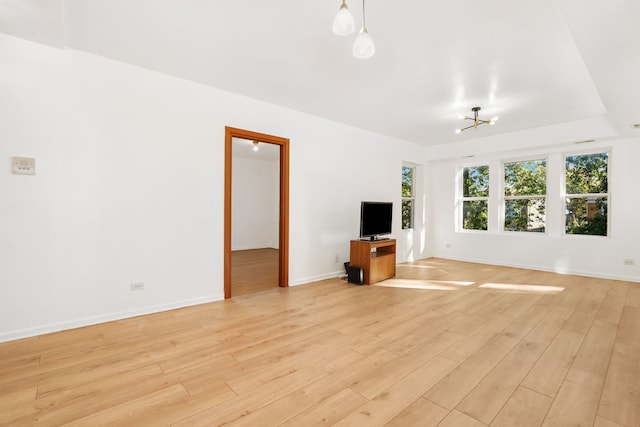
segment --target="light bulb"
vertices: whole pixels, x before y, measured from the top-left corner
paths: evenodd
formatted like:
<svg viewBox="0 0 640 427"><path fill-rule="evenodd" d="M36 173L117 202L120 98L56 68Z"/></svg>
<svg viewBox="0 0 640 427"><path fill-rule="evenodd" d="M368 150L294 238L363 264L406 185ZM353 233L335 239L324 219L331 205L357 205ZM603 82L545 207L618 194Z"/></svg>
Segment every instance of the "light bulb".
<svg viewBox="0 0 640 427"><path fill-rule="evenodd" d="M353 56L360 59L365 59L370 57L374 55L375 51L375 47L372 39L364 26L360 31L358 36L355 41L353 47Z"/></svg>
<svg viewBox="0 0 640 427"><path fill-rule="evenodd" d="M254 140L252 149L255 153L256 152L259 150L259 145L258 147L259 142L255 141Z"/></svg>
<svg viewBox="0 0 640 427"><path fill-rule="evenodd" d="M340 36L346 36L352 34L355 30L355 26L354 19L347 6L344 0L343 0L342 4L339 9L339 10L334 19L333 26L333 32Z"/></svg>
<svg viewBox="0 0 640 427"><path fill-rule="evenodd" d="M495 125L496 121L500 118L498 116L494 116L489 122L490 125Z"/></svg>
<svg viewBox="0 0 640 427"><path fill-rule="evenodd" d="M460 134L462 131L462 129L456 129L455 132L456 134Z"/></svg>

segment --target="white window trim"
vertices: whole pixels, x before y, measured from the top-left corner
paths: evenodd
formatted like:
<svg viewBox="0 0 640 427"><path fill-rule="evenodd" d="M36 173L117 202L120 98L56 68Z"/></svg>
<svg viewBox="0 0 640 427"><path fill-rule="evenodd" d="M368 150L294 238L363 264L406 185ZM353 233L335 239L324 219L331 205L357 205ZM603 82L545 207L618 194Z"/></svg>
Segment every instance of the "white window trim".
<svg viewBox="0 0 640 427"><path fill-rule="evenodd" d="M401 204L400 208L401 220L401 230L415 230L416 208L416 181L417 169L416 165L404 163L402 165L402 169L407 168L412 169L412 178L411 193L411 197L405 197L401 195ZM402 222L402 204L405 200L412 201L412 226L408 228L404 228Z"/></svg>
<svg viewBox="0 0 640 427"><path fill-rule="evenodd" d="M561 213L562 223L561 232L563 237L567 237L572 239L609 238L611 237L612 210L611 195L611 191L612 151L610 147L604 148L565 152L561 154L562 167L561 182ZM574 194L566 193L566 158L572 156L580 156L598 154L607 153L607 165L608 187L608 193L588 193ZM588 197L607 198L607 233L605 236L588 234L570 234L566 232L566 223L564 219L566 215L566 202L567 198L590 198Z"/></svg>
<svg viewBox="0 0 640 427"><path fill-rule="evenodd" d="M458 175L458 183L457 187L458 191L458 206L456 210L457 216L456 225L457 223L457 231L464 233L488 233L491 229L491 206L490 199L492 192L492 184L491 173L492 167L489 162L481 162L479 163L465 164L459 166ZM488 188L489 194L485 197L464 197L464 184L463 179L464 173L464 169L469 168L475 168L485 166L489 169L489 184ZM471 229L464 229L464 201L485 201L487 204L487 230Z"/></svg>
<svg viewBox="0 0 640 427"><path fill-rule="evenodd" d="M536 232L512 230L505 230L506 210L506 201L511 200L536 199L543 198L545 203L545 209L547 209L549 174L549 170L548 166L549 162L548 155L540 156L529 156L521 158L502 160L500 162L500 169L499 208L499 232L512 235L515 234L520 235L545 236L548 234L547 217L547 210L545 213L545 232ZM545 195L517 196L505 196L505 190L506 186L505 179L505 164L523 162L539 161L542 160L545 162Z"/></svg>

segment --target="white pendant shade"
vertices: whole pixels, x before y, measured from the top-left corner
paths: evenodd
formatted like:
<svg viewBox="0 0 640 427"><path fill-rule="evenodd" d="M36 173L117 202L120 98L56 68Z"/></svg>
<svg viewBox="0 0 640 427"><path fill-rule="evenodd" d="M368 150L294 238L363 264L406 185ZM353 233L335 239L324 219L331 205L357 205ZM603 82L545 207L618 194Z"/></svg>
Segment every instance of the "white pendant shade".
<svg viewBox="0 0 640 427"><path fill-rule="evenodd" d="M373 40L367 31L365 17L365 0L362 0L362 27L354 43L352 52L354 57L360 59L368 58L374 55L375 51ZM346 4L346 0L342 0L342 3L336 16L333 23L333 32L338 35L343 36L349 35L353 33L355 29L355 25L354 20Z"/></svg>
<svg viewBox="0 0 640 427"><path fill-rule="evenodd" d="M335 17L333 24L333 32L338 35L342 36L346 36L352 34L355 30L355 24L354 19L347 6L344 0L338 12Z"/></svg>
<svg viewBox="0 0 640 427"><path fill-rule="evenodd" d="M355 41L353 47L353 56L359 59L365 59L373 56L375 52L375 48L373 40L364 27L360 31L358 36Z"/></svg>

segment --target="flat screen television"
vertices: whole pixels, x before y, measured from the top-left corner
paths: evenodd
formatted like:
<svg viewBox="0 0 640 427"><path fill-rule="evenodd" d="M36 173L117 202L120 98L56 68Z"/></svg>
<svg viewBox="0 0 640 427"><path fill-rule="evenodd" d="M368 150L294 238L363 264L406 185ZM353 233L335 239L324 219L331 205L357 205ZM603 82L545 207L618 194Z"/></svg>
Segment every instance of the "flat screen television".
<svg viewBox="0 0 640 427"><path fill-rule="evenodd" d="M392 202L377 202L363 201L361 204L360 231L360 239L371 240L375 240L379 239L379 236L389 234L392 232L392 214L393 206Z"/></svg>

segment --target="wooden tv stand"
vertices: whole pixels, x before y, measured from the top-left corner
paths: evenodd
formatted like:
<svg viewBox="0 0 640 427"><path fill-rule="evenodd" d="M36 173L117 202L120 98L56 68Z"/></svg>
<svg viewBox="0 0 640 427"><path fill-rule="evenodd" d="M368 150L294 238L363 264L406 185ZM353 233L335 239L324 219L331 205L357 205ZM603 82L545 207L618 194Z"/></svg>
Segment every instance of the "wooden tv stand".
<svg viewBox="0 0 640 427"><path fill-rule="evenodd" d="M351 240L350 245L350 265L363 268L364 284L369 285L395 276L396 268L396 239L385 239L372 241L356 240Z"/></svg>

